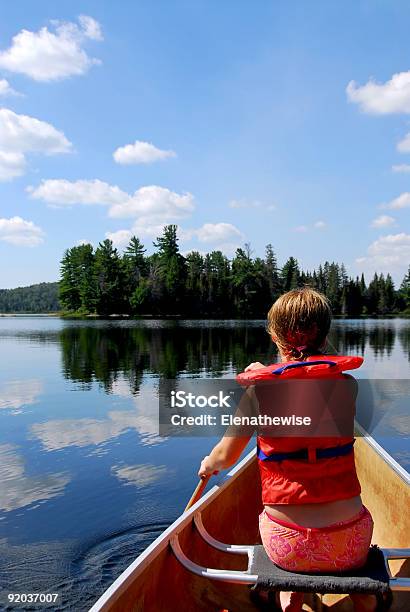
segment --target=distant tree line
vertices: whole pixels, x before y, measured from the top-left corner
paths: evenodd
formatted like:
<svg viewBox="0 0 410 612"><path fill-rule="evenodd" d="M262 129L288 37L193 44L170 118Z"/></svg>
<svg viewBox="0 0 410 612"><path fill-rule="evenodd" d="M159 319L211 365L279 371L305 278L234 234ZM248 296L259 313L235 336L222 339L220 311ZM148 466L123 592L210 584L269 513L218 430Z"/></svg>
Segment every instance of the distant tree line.
<svg viewBox="0 0 410 612"><path fill-rule="evenodd" d="M58 282L53 283L42 283L26 287L22 287L11 289L0 289L0 313L46 313L60 311L60 307L58 295Z"/></svg>
<svg viewBox="0 0 410 612"><path fill-rule="evenodd" d="M367 286L364 277L348 278L344 265L326 262L313 272L302 271L296 258L290 257L280 269L272 245L267 246L264 258L254 258L249 244L237 249L231 261L219 250L204 254L193 251L184 256L180 253L176 225L168 225L154 243L156 251L147 257L145 247L135 235L121 256L108 238L95 249L89 244L73 247L65 251L61 264L61 277L59 285L60 302L64 310L81 314L94 313L101 315L121 314L138 315L174 315L206 317L264 317L272 302L283 292L299 286L308 285L319 289L329 298L334 313L349 316L395 314L410 310L410 268L397 291L390 275L376 274Z"/></svg>

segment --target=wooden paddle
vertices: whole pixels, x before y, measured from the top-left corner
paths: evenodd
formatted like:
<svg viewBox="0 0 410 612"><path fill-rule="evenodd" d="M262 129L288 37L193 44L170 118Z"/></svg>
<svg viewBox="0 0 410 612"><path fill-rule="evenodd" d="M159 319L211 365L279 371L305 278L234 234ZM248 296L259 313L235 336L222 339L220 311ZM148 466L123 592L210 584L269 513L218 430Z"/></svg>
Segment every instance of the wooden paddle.
<svg viewBox="0 0 410 612"><path fill-rule="evenodd" d="M201 478L190 499L189 500L187 505L184 511L185 512L188 510L198 501L202 494L210 478L210 475L208 475L202 478Z"/></svg>

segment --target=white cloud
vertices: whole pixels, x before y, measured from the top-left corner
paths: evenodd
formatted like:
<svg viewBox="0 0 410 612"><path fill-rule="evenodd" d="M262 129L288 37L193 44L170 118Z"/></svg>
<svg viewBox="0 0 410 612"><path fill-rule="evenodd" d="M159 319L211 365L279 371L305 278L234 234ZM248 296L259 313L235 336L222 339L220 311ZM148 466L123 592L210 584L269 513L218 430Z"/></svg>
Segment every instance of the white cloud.
<svg viewBox="0 0 410 612"><path fill-rule="evenodd" d="M139 488L149 485L164 477L169 471L167 467L163 465L156 466L151 464L139 464L135 465L129 465L121 467L119 466L113 466L111 469L111 473L116 476L120 480L125 481L126 484L135 486Z"/></svg>
<svg viewBox="0 0 410 612"><path fill-rule="evenodd" d="M69 152L72 146L63 133L50 124L27 115L20 115L6 108L0 108L0 150L11 152L23 153L30 152L38 152L50 155Z"/></svg>
<svg viewBox="0 0 410 612"><path fill-rule="evenodd" d="M326 227L326 223L322 220L319 220L314 223L314 228L319 229L324 229Z"/></svg>
<svg viewBox="0 0 410 612"><path fill-rule="evenodd" d="M231 224L222 222L220 223L206 223L198 229L192 231L197 237L200 242L220 244L221 243L230 243L234 241L242 240L244 237L238 228Z"/></svg>
<svg viewBox="0 0 410 612"><path fill-rule="evenodd" d="M113 156L114 160L118 163L127 165L134 164L145 164L176 157L176 153L171 150L162 150L156 147L151 143L140 141L135 141L135 143L126 145L118 148L114 151Z"/></svg>
<svg viewBox="0 0 410 612"><path fill-rule="evenodd" d="M113 245L118 248L125 247L129 242L134 233L130 230L120 230L113 232L106 232L105 237L113 242Z"/></svg>
<svg viewBox="0 0 410 612"><path fill-rule="evenodd" d="M85 37L91 39L91 40L102 41L103 37L102 33L101 26L95 19L89 16L84 15L80 15L78 19L79 23L83 30Z"/></svg>
<svg viewBox="0 0 410 612"><path fill-rule="evenodd" d="M6 108L0 108L0 181L7 181L24 174L26 167L25 153L39 153L50 155L69 152L73 146L63 133L48 123L26 115L20 115Z"/></svg>
<svg viewBox="0 0 410 612"><path fill-rule="evenodd" d="M410 208L410 192L404 192L399 196L386 204L380 205L380 208L396 210L399 209Z"/></svg>
<svg viewBox="0 0 410 612"><path fill-rule="evenodd" d="M300 233L305 233L307 232L309 228L305 225L301 225L294 228L294 231Z"/></svg>
<svg viewBox="0 0 410 612"><path fill-rule="evenodd" d="M124 202L112 206L109 211L109 216L117 218L130 218L134 217L142 220L141 224L147 223L152 224L159 223L164 224L190 215L194 209L194 199L191 193L178 194L166 188L153 185L142 187L138 190Z"/></svg>
<svg viewBox="0 0 410 612"><path fill-rule="evenodd" d="M392 217L388 215L380 215L380 216L376 218L372 221L371 226L375 228L380 228L387 227L391 226L395 224L395 218Z"/></svg>
<svg viewBox="0 0 410 612"><path fill-rule="evenodd" d="M410 173L410 164L400 164L398 165L393 165L392 167L392 171L396 173Z"/></svg>
<svg viewBox="0 0 410 612"><path fill-rule="evenodd" d="M10 86L9 82L5 79L0 79L0 96L17 96L21 95Z"/></svg>
<svg viewBox="0 0 410 612"><path fill-rule="evenodd" d="M9 181L17 177L21 176L25 173L27 165L26 160L24 154L20 153L10 152L5 152L0 150L0 182Z"/></svg>
<svg viewBox="0 0 410 612"><path fill-rule="evenodd" d="M228 204L229 207L235 209L258 209L270 211L276 210L276 204L271 204L267 205L258 200L250 200L242 199L238 200L233 198Z"/></svg>
<svg viewBox="0 0 410 612"><path fill-rule="evenodd" d="M102 40L100 24L91 17L81 16L78 21L80 23L52 21L55 31L51 31L46 26L35 32L23 29L13 37L10 47L0 53L0 68L13 72L23 74L37 81L50 81L63 79L71 76L85 74L94 64L101 64L99 60L89 57L83 49L83 45L87 39L96 40Z"/></svg>
<svg viewBox="0 0 410 612"><path fill-rule="evenodd" d="M44 233L42 229L34 224L33 222L24 220L20 217L16 216L9 219L4 218L0 218L0 241L7 242L16 246L26 246L31 247L39 245L43 242Z"/></svg>
<svg viewBox="0 0 410 612"><path fill-rule="evenodd" d="M37 188L31 187L26 188L32 198L43 200L55 206L63 206L77 204L89 205L94 204L105 205L109 207L109 216L117 218L135 218L135 225L146 233L151 228L157 229L168 223L190 215L194 209L194 199L192 195L187 193L181 195L159 186L145 186L137 190L131 195L123 191L117 186L113 186L97 179L93 180L80 180L72 182L64 179L43 180Z"/></svg>
<svg viewBox="0 0 410 612"><path fill-rule="evenodd" d="M80 239L76 242L76 246L92 245L92 241L91 241L87 239Z"/></svg>
<svg viewBox="0 0 410 612"><path fill-rule="evenodd" d="M405 136L402 140L398 142L397 146L397 150L402 153L409 153L410 151L410 132L405 135Z"/></svg>
<svg viewBox="0 0 410 612"><path fill-rule="evenodd" d="M405 113L410 113L410 71L393 74L392 78L384 83L378 83L371 78L364 86L358 86L355 81L351 81L346 88L347 96L350 102L357 103L363 112L374 114Z"/></svg>
<svg viewBox="0 0 410 612"><path fill-rule="evenodd" d="M92 180L80 180L72 182L64 179L51 179L42 181L39 187L35 188L31 186L27 188L31 198L40 199L53 205L64 206L77 204L94 205L112 205L125 202L129 199L129 195L117 186L113 186L98 179Z"/></svg>
<svg viewBox="0 0 410 612"><path fill-rule="evenodd" d="M386 235L379 238L369 245L367 250L368 256L357 258L356 262L360 264L364 264L367 268L384 272L391 272L394 270L402 270L403 274L407 270L410 259L410 234L402 233Z"/></svg>

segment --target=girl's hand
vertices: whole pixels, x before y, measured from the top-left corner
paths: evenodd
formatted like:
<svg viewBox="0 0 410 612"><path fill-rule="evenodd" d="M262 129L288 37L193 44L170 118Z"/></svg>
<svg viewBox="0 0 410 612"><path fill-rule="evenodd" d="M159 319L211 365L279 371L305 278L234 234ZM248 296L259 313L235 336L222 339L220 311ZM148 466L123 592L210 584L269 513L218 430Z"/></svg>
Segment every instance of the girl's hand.
<svg viewBox="0 0 410 612"><path fill-rule="evenodd" d="M260 369L266 367L265 365L259 362L254 362L252 363L246 367L244 371L246 372L248 371Z"/></svg>
<svg viewBox="0 0 410 612"><path fill-rule="evenodd" d="M199 478L203 478L209 475L215 475L219 473L219 470L215 469L215 466L212 461L211 461L209 456L207 456L202 460L198 473Z"/></svg>

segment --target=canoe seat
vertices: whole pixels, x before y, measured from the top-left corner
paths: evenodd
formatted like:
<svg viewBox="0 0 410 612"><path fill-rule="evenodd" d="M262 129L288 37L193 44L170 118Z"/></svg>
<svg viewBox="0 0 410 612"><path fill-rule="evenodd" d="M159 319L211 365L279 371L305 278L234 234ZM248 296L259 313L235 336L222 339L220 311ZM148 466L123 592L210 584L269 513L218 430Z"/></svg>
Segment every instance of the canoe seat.
<svg viewBox="0 0 410 612"><path fill-rule="evenodd" d="M392 559L410 559L410 549L381 549L374 545L370 548L366 565L362 568L347 572L331 574L307 574L288 571L280 568L271 562L262 545L231 545L220 542L211 536L206 530L202 522L201 513L197 511L194 515L194 524L199 533L208 545L226 553L248 555L248 567L246 571L230 570L203 567L189 560L182 550L177 535L173 536L170 541L171 549L181 564L189 571L206 578L233 583L252 585L256 590L263 589L279 591L295 591L325 594L329 593L346 594L362 593L376 595L379 604L377 610L388 610L392 600L392 591L410 591L410 578L392 576L389 566L388 561Z"/></svg>

